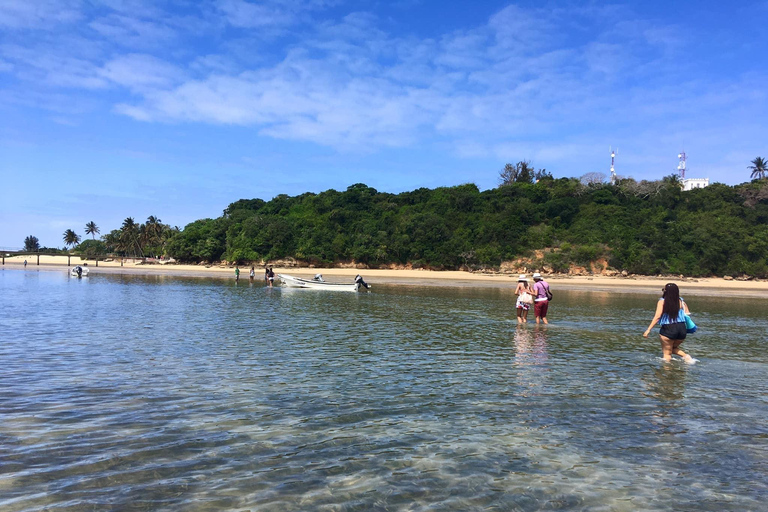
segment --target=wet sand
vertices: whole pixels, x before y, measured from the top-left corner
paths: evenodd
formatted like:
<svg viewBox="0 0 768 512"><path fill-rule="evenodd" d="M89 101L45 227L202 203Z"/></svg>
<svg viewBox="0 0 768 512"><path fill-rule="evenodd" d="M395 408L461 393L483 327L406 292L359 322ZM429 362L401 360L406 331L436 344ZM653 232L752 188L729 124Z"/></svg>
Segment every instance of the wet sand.
<svg viewBox="0 0 768 512"><path fill-rule="evenodd" d="M726 280L722 278L690 278L646 276L632 276L628 277L547 275L543 277L550 283L554 292L558 289L575 289L589 291L637 292L658 293L665 282L677 282L687 295L718 295L768 297L768 280L756 281ZM383 270L344 268L285 268L273 267L275 274L283 273L306 278L321 272L327 281L343 282L350 281L359 273L369 283L435 286L495 287L513 287L517 280L518 274L494 274L457 271L401 270ZM98 262L98 268L93 260L81 260L79 256L70 258L71 265L87 265L91 273L120 273L138 275L173 275L187 277L216 277L224 279L234 279L234 265L139 264L127 259L121 267L120 260ZM23 269L23 260L28 260L27 271L64 271L67 267L67 256L40 256L40 266L36 257L7 257L2 268L13 269ZM248 280L250 267L244 265L240 270L240 280ZM264 267L256 267L256 282L263 281Z"/></svg>

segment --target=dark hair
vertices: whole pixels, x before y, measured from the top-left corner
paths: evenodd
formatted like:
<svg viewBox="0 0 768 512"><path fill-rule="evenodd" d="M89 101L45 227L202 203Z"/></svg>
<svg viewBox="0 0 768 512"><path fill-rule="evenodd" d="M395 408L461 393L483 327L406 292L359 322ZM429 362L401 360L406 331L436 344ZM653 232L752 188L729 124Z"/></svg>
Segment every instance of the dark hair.
<svg viewBox="0 0 768 512"><path fill-rule="evenodd" d="M670 322L675 322L678 317L680 308L680 298L679 289L677 285L673 283L669 283L664 286L663 293L664 302L663 309L663 314L668 316Z"/></svg>

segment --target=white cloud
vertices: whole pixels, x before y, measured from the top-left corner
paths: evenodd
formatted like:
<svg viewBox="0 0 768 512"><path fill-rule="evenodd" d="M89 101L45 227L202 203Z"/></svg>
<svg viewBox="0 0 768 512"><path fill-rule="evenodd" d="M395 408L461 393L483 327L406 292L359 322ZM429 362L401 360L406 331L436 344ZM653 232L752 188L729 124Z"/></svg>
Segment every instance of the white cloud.
<svg viewBox="0 0 768 512"><path fill-rule="evenodd" d="M54 30L59 24L79 21L82 17L80 11L81 2L77 0L1 0L0 5L0 25L13 29L26 29L31 28L47 30Z"/></svg>
<svg viewBox="0 0 768 512"><path fill-rule="evenodd" d="M95 96L101 88L124 93L114 104L114 112L145 122L195 123L245 126L270 137L315 143L340 150L373 151L381 147L437 144L463 156L508 159L514 154L554 162L567 161L637 132L680 133L682 124L698 123L700 132L711 128L711 113L736 124L753 112L766 113L763 71L749 77L706 75L706 71L690 68L698 78L680 84L679 55L691 42L673 26L639 19L626 7L600 6L529 9L512 5L489 17L487 22L430 38L388 33L384 28L396 25L364 11L323 19L315 14L333 2L219 0L209 4L185 3L170 14L156 4L139 0L105 0L65 15L61 19L85 19L64 37L47 30L42 38L9 38L0 49L0 69L28 86L57 92L44 106L78 95L76 89L85 89ZM41 26L44 15L17 2L0 3L0 25ZM659 138L636 143L651 149ZM11 97L18 103L25 94L19 88Z"/></svg>
<svg viewBox="0 0 768 512"><path fill-rule="evenodd" d="M252 3L244 0L220 0L217 4L218 8L232 26L242 28L257 28L276 25L288 25L296 22L296 16L293 12L285 10L273 5Z"/></svg>
<svg viewBox="0 0 768 512"><path fill-rule="evenodd" d="M131 48L155 48L159 45L168 43L176 38L177 32L171 27L162 23L119 14L111 14L96 19L88 24L93 30L117 44Z"/></svg>
<svg viewBox="0 0 768 512"><path fill-rule="evenodd" d="M222 73L233 74L237 72L239 68L238 63L233 59L226 55L216 54L197 56L190 65L190 68L195 71L205 74L206 73Z"/></svg>
<svg viewBox="0 0 768 512"><path fill-rule="evenodd" d="M47 85L53 87L97 89L107 87L107 81L97 75L97 67L92 62L74 57L45 52L12 44L0 46L0 55L16 64L18 68L17 77L34 82L43 82Z"/></svg>
<svg viewBox="0 0 768 512"><path fill-rule="evenodd" d="M142 54L130 54L120 56L108 62L99 70L98 74L116 84L135 90L144 90L158 88L162 89L171 87L180 81L184 76L183 71L175 66L150 55Z"/></svg>
<svg viewBox="0 0 768 512"><path fill-rule="evenodd" d="M204 66L205 60L194 63L198 71L211 74L173 86L148 87L136 104L121 103L117 111L144 121L185 121L256 126L262 134L288 139L309 141L342 149L413 144L434 135L455 138L458 147L479 148L472 140L480 136L491 154L499 154L492 143L527 136L549 137L580 116L591 117L596 125L609 119L620 103L632 98L606 94L612 85L612 62L628 67L642 58L642 43L647 39L640 23L632 23L632 47L602 42L600 32L575 47L556 35L559 22L569 14L562 10L552 13L511 6L491 17L486 25L448 34L436 41L394 38L378 28L376 18L363 13L350 13L338 23L321 23L312 35L293 47L281 63L237 72L230 66ZM239 13L241 25L261 12L253 3L227 1L218 5L232 13ZM645 115L651 115L649 103L636 107ZM270 23L287 22L287 18L271 19Z"/></svg>

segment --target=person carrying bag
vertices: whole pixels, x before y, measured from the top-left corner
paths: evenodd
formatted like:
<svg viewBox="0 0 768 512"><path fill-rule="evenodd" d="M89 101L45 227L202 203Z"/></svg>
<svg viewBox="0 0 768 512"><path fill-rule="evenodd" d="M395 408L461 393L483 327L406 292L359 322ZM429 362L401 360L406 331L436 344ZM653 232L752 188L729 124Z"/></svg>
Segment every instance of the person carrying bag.
<svg viewBox="0 0 768 512"><path fill-rule="evenodd" d="M552 295L549 284L542 277L540 273L537 272L533 274L533 279L535 283L533 287L533 294L535 298L534 307L535 320L537 324L543 322L544 324L548 324L547 316L549 303L552 299Z"/></svg>

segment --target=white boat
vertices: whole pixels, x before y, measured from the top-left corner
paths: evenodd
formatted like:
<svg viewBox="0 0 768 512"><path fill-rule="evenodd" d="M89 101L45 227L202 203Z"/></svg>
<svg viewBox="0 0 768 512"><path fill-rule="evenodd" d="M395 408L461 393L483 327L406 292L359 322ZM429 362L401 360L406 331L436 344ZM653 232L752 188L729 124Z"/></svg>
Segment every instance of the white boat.
<svg viewBox="0 0 768 512"><path fill-rule="evenodd" d="M70 275L74 277L87 277L89 272L89 270L87 267L83 267L79 265L77 265L70 270Z"/></svg>
<svg viewBox="0 0 768 512"><path fill-rule="evenodd" d="M323 280L322 275L318 274L312 279L305 279L292 276L285 274L276 274L282 284L287 287L292 287L324 290L358 292L361 288L368 289L371 287L365 282L360 275L357 275L353 283L331 283Z"/></svg>

